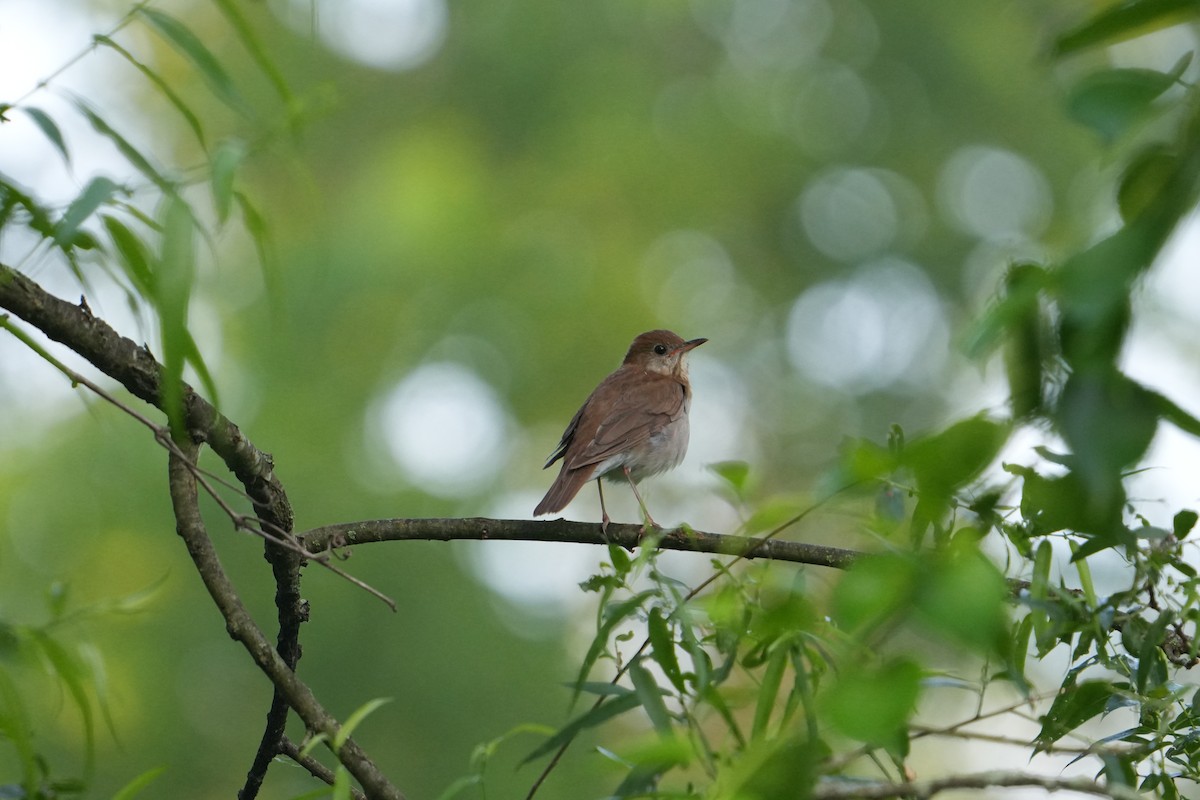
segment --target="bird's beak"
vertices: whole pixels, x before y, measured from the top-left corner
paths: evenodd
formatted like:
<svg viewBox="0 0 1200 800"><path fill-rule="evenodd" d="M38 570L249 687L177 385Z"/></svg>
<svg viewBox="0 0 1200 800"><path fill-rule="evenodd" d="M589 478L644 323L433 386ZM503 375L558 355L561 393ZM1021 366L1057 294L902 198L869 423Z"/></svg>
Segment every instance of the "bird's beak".
<svg viewBox="0 0 1200 800"><path fill-rule="evenodd" d="M706 338L698 338L686 342L677 348L677 352L681 353L685 353L703 344L709 340Z"/></svg>

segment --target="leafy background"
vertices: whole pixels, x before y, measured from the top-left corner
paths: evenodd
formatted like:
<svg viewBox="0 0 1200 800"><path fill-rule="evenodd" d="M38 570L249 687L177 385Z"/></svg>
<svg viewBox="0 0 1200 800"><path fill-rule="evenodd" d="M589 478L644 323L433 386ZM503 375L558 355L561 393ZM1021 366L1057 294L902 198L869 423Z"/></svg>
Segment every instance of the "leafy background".
<svg viewBox="0 0 1200 800"><path fill-rule="evenodd" d="M757 502L788 507L826 484L847 436L883 441L894 422L910 433L934 429L967 412L1004 409L1001 359L972 352L972 338L1012 259L1058 260L1115 228L1121 155L1167 126L1143 82L1119 97L1083 81L1104 63L1171 71L1196 39L1181 25L1103 50L1052 58L1053 38L1094 10L1091 3L784 2L395 4L371 20L371 4L282 2L239 5L273 66L260 64L219 4L159 2L129 17L123 3L12 2L3 90L10 103L0 163L6 179L61 209L98 175L107 199L147 197L147 180L72 96L79 95L160 169L237 162L235 185L252 210L228 193L209 213L216 236L202 244L191 297L157 298L188 304L191 329L224 411L274 456L303 529L332 521L398 516L527 516L550 478L538 469L574 408L638 332L659 326L712 340L694 355L693 453L677 474L653 483L649 499L657 519L731 531L739 516L705 463L749 460ZM9 338L0 337L0 605L14 640L45 625L102 662L108 720L92 719L99 770L83 763L85 728L71 692L30 665L38 739L58 773L93 773L98 797L159 763L175 797L230 796L257 742L269 686L227 638L172 531L162 455L111 409L65 393L59 377ZM393 696L355 734L412 797L436 796L466 772L472 748L525 722L561 723L573 678L590 636L592 601L574 587L600 560L591 547L415 543L356 551L347 568L399 601L399 614L327 575L310 571L302 673L343 717L372 696ZM1188 226L1139 303L1144 312L1122 358L1132 375L1178 398L1195 383L1173 360L1194 356ZM0 255L64 297L85 293L91 309L158 353L177 351L144 307L136 307L89 249L66 254L13 234L0 241ZM259 542L230 533L218 540L228 569L261 619L271 614ZM865 499L835 504L795 533L812 542L857 545ZM1168 468L1143 478L1149 517L1162 527L1196 492ZM494 796L513 796L531 782L524 742L499 747L487 777ZM600 758L568 759L546 796L612 777ZM1148 463L1183 464L1195 447L1164 432ZM299 770L273 769L271 796L292 796L311 786ZM200 65L170 20L181 20L218 60ZM62 130L66 159L27 107L44 109ZM668 563L684 578L706 574L707 560L679 556ZM123 56L118 45L179 94L176 103ZM1015 437L1008 457L1030 464L1032 440ZM570 516L594 520L596 505L585 493ZM253 234L261 215L271 247L264 260ZM616 518L635 518L632 500L616 497ZM810 569L809 584L820 594L829 576Z"/></svg>

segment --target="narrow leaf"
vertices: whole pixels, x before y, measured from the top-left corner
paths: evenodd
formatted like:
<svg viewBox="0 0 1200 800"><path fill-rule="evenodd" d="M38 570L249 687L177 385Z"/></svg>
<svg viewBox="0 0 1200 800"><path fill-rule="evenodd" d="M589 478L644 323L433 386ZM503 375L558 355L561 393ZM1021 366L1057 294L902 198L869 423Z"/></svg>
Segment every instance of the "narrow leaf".
<svg viewBox="0 0 1200 800"><path fill-rule="evenodd" d="M391 702L392 698L375 698L361 706L352 713L338 731L334 738L333 745L334 750L338 751L350 737L357 726L369 715L383 705Z"/></svg>
<svg viewBox="0 0 1200 800"><path fill-rule="evenodd" d="M70 156L62 133L56 122L44 111L35 107L22 107L21 110L25 112L62 155L65 162L70 165Z"/></svg>
<svg viewBox="0 0 1200 800"><path fill-rule="evenodd" d="M670 737L673 733L670 715L663 699L662 691L653 677L642 664L642 660L638 659L629 665L629 674L639 701L655 729L661 736Z"/></svg>
<svg viewBox="0 0 1200 800"><path fill-rule="evenodd" d="M659 608L654 608L651 613L648 622L648 632L652 650L652 656L662 669L664 673L679 692L684 691L684 682L675 649L675 642L667 622Z"/></svg>
<svg viewBox="0 0 1200 800"><path fill-rule="evenodd" d="M245 143L236 139L227 139L219 142L211 156L211 180L214 203L221 224L227 221L234 197L234 180L237 170L247 154Z"/></svg>
<svg viewBox="0 0 1200 800"><path fill-rule="evenodd" d="M789 645L785 642L780 642L773 650L767 662L759 688L751 732L752 738L760 738L765 734L778 694L784 672L789 659Z"/></svg>
<svg viewBox="0 0 1200 800"><path fill-rule="evenodd" d="M148 297L153 294L153 275L150 265L150 255L146 246L136 234L117 218L102 214L101 219L116 250L126 275L141 294Z"/></svg>
<svg viewBox="0 0 1200 800"><path fill-rule="evenodd" d="M331 798L333 800L350 800L351 796L350 774L343 765L339 764L335 770Z"/></svg>
<svg viewBox="0 0 1200 800"><path fill-rule="evenodd" d="M238 203L244 225L254 243L265 282L270 290L269 297L279 297L281 293L277 272L274 268L271 252L269 231L265 220L250 200L244 193L235 191L234 195Z"/></svg>
<svg viewBox="0 0 1200 800"><path fill-rule="evenodd" d="M121 187L107 177L100 176L93 179L71 203L55 228L54 237L57 245L64 248L71 246L80 227L98 208L109 200Z"/></svg>
<svg viewBox="0 0 1200 800"><path fill-rule="evenodd" d="M725 461L708 465L708 469L724 481L733 491L738 500L745 500L747 484L749 473L749 463L742 461Z"/></svg>
<svg viewBox="0 0 1200 800"><path fill-rule="evenodd" d="M88 676L85 667L54 639L40 631L34 631L30 640L36 644L51 666L54 672L67 689L83 721L86 765L85 770L90 773L94 764L95 748L93 708L87 693L86 685Z"/></svg>
<svg viewBox="0 0 1200 800"><path fill-rule="evenodd" d="M1104 711L1116 690L1112 684L1105 681L1088 681L1080 684L1064 687L1055 699L1046 715L1042 717L1042 728L1037 737L1037 749L1041 750L1046 748L1063 736Z"/></svg>
<svg viewBox="0 0 1200 800"><path fill-rule="evenodd" d="M161 268L155 283L155 304L158 312L163 350L162 406L169 419L174 436L183 436L183 368L189 354L187 320L188 308L194 275L194 263L193 220L189 210L179 197L172 195L168 200L164 216L164 227L160 260Z"/></svg>
<svg viewBox="0 0 1200 800"><path fill-rule="evenodd" d="M548 739L522 760L523 765L541 756L554 751L563 744L571 741L580 733L641 705L641 701L636 692L631 692L625 695L603 703L594 707L573 720Z"/></svg>
<svg viewBox="0 0 1200 800"><path fill-rule="evenodd" d="M190 128L202 148L206 148L205 135L199 118L165 80L154 71L137 59L131 53L109 37L102 35L95 35L95 43L111 48L124 58L161 91L171 105L178 111Z"/></svg>
<svg viewBox="0 0 1200 800"><path fill-rule="evenodd" d="M209 402L216 407L220 406L219 397L215 381L202 356L191 332L185 331L186 337L184 342L185 354L185 363L189 365L194 369Z"/></svg>
<svg viewBox="0 0 1200 800"><path fill-rule="evenodd" d="M1058 38L1053 49L1055 55L1061 56L1091 47L1110 44L1129 39L1188 20L1194 20L1198 14L1194 0L1139 0L1141 1L1114 4L1081 25Z"/></svg>
<svg viewBox="0 0 1200 800"><path fill-rule="evenodd" d="M1067 111L1077 121L1091 128L1107 142L1111 143L1129 131L1134 124L1146 116L1151 107L1151 103L1175 83L1175 77L1154 70L1123 68L1107 70L1089 75L1073 88L1067 99Z"/></svg>
<svg viewBox="0 0 1200 800"><path fill-rule="evenodd" d="M235 0L216 0L217 4L228 20L245 48L271 83L282 100L290 105L294 102L292 94L282 73L270 59L254 31L241 12Z"/></svg>
<svg viewBox="0 0 1200 800"><path fill-rule="evenodd" d="M137 10L149 23L152 27L186 57L197 68L216 96L239 113L249 116L249 108L238 92L232 80L217 58L192 31L176 18L166 13L143 4Z"/></svg>
<svg viewBox="0 0 1200 800"><path fill-rule="evenodd" d="M604 612L604 618L599 626L595 637L584 658L575 684L576 688L573 699L576 699L593 666L608 646L608 641L613 629L639 610L644 602L655 594L653 590L646 590L620 603L607 607Z"/></svg>
<svg viewBox="0 0 1200 800"><path fill-rule="evenodd" d="M150 162L144 155L100 116L86 101L76 96L73 101L77 109L85 116L96 131L110 140L126 160L153 183L165 192L173 192L175 187Z"/></svg>
<svg viewBox="0 0 1200 800"><path fill-rule="evenodd" d="M136 777L124 786L113 796L113 800L131 800L139 794L152 782L163 773L166 771L166 766L161 766L146 771Z"/></svg>

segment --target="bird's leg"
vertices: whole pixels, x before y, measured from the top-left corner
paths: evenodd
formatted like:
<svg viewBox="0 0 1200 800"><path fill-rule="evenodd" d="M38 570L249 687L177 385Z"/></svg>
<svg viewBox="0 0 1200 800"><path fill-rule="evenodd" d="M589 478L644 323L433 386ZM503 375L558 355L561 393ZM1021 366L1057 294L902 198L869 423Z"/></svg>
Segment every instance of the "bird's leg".
<svg viewBox="0 0 1200 800"><path fill-rule="evenodd" d="M601 526L603 535L606 541L608 540L607 533L607 528L611 520L610 519L606 511L604 500L601 480L597 478L596 483L598 490L600 502L602 510L602 522Z"/></svg>
<svg viewBox="0 0 1200 800"><path fill-rule="evenodd" d="M632 477L628 466L623 466L623 472L638 502L646 523L655 528L661 527L654 521L649 512L647 507L642 498ZM643 535L647 530L644 523L642 530Z"/></svg>

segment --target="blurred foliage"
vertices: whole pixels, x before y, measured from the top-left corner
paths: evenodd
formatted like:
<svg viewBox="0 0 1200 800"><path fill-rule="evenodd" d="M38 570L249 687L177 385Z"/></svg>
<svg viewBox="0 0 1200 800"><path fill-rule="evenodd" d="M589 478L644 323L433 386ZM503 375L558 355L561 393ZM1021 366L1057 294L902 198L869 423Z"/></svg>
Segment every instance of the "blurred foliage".
<svg viewBox="0 0 1200 800"><path fill-rule="evenodd" d="M316 572L305 577L313 613L300 672L410 796L520 796L547 755L583 738L550 774L541 794L766 799L956 767L930 764L919 743L1038 708L1027 753L1061 753L1065 739L1087 742L1073 753L1106 783L1176 799L1196 780L1197 691L1182 676L1197 660L1193 510L1175 510L1170 528L1149 523L1126 489L1163 421L1198 435L1200 420L1122 370L1137 288L1198 198L1200 125L1190 50L1154 64L1156 36L1179 32L1194 45L1195 8L1183 2L961 4L805 1L421 6L440 29L429 58L397 71L369 68L315 45L347 12L325 3L138 3L95 37L78 59L138 78L121 91L149 113L74 92L56 106L39 87L3 106L4 119L31 124L77 187L64 202L0 173L3 258L64 293L83 291L103 318L132 311L128 335L147 338L168 370L167 416L177 425L178 381L190 378L275 459L303 526L375 516L457 515L531 506L538 465L582 387L607 369L632 332L665 325L712 339L709 372L697 361L697 413L709 389L712 426L732 430L713 472L728 502L679 511L698 528L777 534L812 505L836 505L822 535L872 551L835 580L796 567L712 563L705 592L690 588L651 547L631 556L616 548L582 588L595 603L594 633L582 643L565 607L533 612L475 582L482 549L418 543L354 554L353 573L399 600L396 618ZM12 797L132 796L154 780L180 797L229 796L255 748L270 688L231 645L171 536L160 453L104 408L70 416L23 384L0 397L14 408L0 447L0 785ZM425 464L453 445L396 455L381 416L422 366L460 367L426 415L474 390L495 414L440 472ZM255 541L220 542L231 575L260 619L270 618L271 593ZM961 385L967 362L947 331L966 328L964 350L980 364L997 354L1009 388L1009 408L986 407ZM78 587L91 631L82 645L54 599L45 625L30 625L43 585ZM102 601L166 574L168 579L131 632ZM313 791L306 774L278 764L267 778L272 797ZM83 173L81 136L116 153L104 174ZM1038 436L1037 462L1005 455L1017 431ZM1098 592L1091 566L1116 560L1120 579ZM1121 727L1105 735L1088 726L1103 716Z"/></svg>

